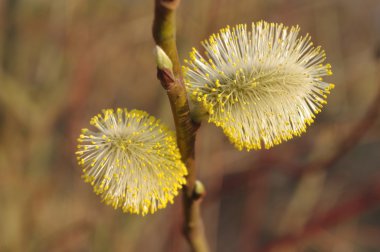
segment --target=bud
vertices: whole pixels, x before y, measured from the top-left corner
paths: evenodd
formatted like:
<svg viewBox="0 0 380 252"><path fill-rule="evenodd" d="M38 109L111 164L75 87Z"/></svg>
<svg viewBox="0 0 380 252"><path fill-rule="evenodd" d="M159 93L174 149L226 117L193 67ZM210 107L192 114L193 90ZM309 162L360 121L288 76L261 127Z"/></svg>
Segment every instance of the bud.
<svg viewBox="0 0 380 252"><path fill-rule="evenodd" d="M172 72L173 70L173 66L172 62L168 56L161 47L157 46L156 45L155 51L157 67L161 70L168 69Z"/></svg>

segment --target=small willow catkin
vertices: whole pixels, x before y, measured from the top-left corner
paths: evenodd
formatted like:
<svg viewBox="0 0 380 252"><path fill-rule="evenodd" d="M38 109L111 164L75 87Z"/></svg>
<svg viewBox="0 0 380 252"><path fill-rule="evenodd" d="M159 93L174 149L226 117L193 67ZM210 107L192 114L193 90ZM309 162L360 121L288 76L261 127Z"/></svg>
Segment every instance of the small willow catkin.
<svg viewBox="0 0 380 252"><path fill-rule="evenodd" d="M186 166L182 163L179 151L177 147L175 135L170 131L155 118L143 111L122 109L119 108L115 111L111 109L103 110L103 114L98 114L91 119L90 124L94 126L96 130L83 129L78 139L79 144L77 154L78 163L83 167L83 177L86 182L90 183L106 204L111 205L115 208L120 208L125 212L140 214L154 213L158 209L166 207L168 202L172 202L182 185L186 183L185 177L187 173Z"/></svg>

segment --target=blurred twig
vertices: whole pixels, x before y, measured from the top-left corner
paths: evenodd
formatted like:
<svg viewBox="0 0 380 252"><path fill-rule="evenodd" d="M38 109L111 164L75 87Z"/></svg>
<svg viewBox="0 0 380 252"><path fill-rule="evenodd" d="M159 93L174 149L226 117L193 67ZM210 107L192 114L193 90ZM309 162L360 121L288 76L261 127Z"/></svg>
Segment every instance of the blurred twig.
<svg viewBox="0 0 380 252"><path fill-rule="evenodd" d="M302 231L296 234L291 234L280 237L268 244L259 251L266 252L273 251L282 247L289 246L294 246L298 242L318 233L319 232L325 229L333 227L356 216L377 206L380 204L380 188L379 179L378 177L370 183L366 188L362 189L360 193L343 203L338 205L332 209L323 214L313 218L307 223Z"/></svg>
<svg viewBox="0 0 380 252"><path fill-rule="evenodd" d="M79 127L78 125L79 119L82 115L86 105L91 88L93 85L91 79L94 69L94 64L91 63L90 56L86 53L84 53L74 69L74 74L66 107L66 111L64 111L68 118L68 134L71 143L70 146L71 147L75 146L76 135Z"/></svg>
<svg viewBox="0 0 380 252"><path fill-rule="evenodd" d="M218 20L220 12L220 8L221 4L220 5L221 0L211 0L208 6L207 15L208 18L207 19L205 31L205 37L211 36L209 35L213 33L213 31L214 27Z"/></svg>
<svg viewBox="0 0 380 252"><path fill-rule="evenodd" d="M77 222L70 225L56 233L54 235L44 247L44 251L53 251L57 249L61 249L65 247L70 241L71 240L83 234L91 233L93 229L94 224L86 220L82 220Z"/></svg>
<svg viewBox="0 0 380 252"><path fill-rule="evenodd" d="M377 94L370 106L368 108L363 118L353 127L348 135L340 141L340 143L333 154L328 159L318 162L313 163L312 165L300 166L296 167L295 172L296 175L300 175L306 168L308 172L312 172L319 169L325 169L331 167L338 161L350 150L357 145L362 138L374 124L378 118L379 113L380 109L380 85L379 85Z"/></svg>
<svg viewBox="0 0 380 252"><path fill-rule="evenodd" d="M37 102L31 93L13 78L5 73L0 71L0 79L2 87L2 92L0 92L0 105L2 105L20 122L27 128L45 130L51 126L55 121L65 103L65 85L57 85L57 87L46 91L44 95L45 99L40 100Z"/></svg>
<svg viewBox="0 0 380 252"><path fill-rule="evenodd" d="M262 176L262 179L258 180L255 180L254 176L251 175L247 187L247 191L246 200L243 213L241 217L241 221L242 225L239 243L239 251L257 251L259 243L259 236L261 223L260 222L262 214L265 210L265 206L267 205L269 196L269 184L268 182L269 180L267 176Z"/></svg>

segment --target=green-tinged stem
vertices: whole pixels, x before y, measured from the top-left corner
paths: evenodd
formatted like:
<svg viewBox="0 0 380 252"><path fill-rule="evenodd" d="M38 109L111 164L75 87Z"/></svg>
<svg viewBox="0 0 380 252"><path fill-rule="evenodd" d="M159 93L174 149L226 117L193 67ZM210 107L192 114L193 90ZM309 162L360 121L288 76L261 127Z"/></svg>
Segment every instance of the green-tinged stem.
<svg viewBox="0 0 380 252"><path fill-rule="evenodd" d="M176 44L175 10L179 4L180 0L155 0L155 14L153 26L153 36L156 44L160 46L170 58L173 64L174 75L178 77L182 80L182 77L180 64Z"/></svg>
<svg viewBox="0 0 380 252"><path fill-rule="evenodd" d="M157 75L160 80L162 85L166 89L169 98L177 133L177 142L184 162L188 170L187 183L183 190L183 199L185 219L184 228L184 233L193 251L200 252L205 252L209 251L205 235L202 218L201 217L200 205L205 192L203 186L200 182L196 182L196 169L194 160L195 138L196 131L199 126L191 120L190 111L185 87L183 81L176 45L175 36L175 10L180 1L178 0L155 0L155 17L153 27L153 36L157 45L160 46L169 57L173 65L173 69L159 68Z"/></svg>

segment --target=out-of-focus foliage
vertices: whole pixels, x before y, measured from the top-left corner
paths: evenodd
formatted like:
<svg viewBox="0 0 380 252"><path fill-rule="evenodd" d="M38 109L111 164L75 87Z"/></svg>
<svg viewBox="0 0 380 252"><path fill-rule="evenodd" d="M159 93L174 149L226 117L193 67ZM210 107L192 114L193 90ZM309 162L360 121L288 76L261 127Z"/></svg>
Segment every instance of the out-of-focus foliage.
<svg viewBox="0 0 380 252"><path fill-rule="evenodd" d="M177 198L174 205L145 218L121 213L101 204L88 185L80 179L81 171L75 160L76 137L91 117L103 108L120 107L146 110L170 125L172 121L167 98L156 78L154 47L151 31L153 15L153 0L112 0L108 1L82 0L0 0L0 247L0 251L184 251L188 249L181 233L181 200ZM337 85L329 97L329 103L305 135L267 151L239 152L234 149L219 129L211 125L203 124L197 139L197 155L200 174L208 191L203 207L206 230L213 251L259 251L266 248L272 251L378 251L380 234L379 187L374 186L380 182L380 132L375 108L365 115L378 93L380 71L375 59L376 44L380 42L380 2L375 0L332 0L310 1L300 0L241 1L207 0L182 1L178 14L177 40L181 59L185 58L188 51L221 27L261 20L281 22L289 26L300 24L302 34L310 33L315 44L322 45L333 68L334 74L329 80Z"/></svg>

